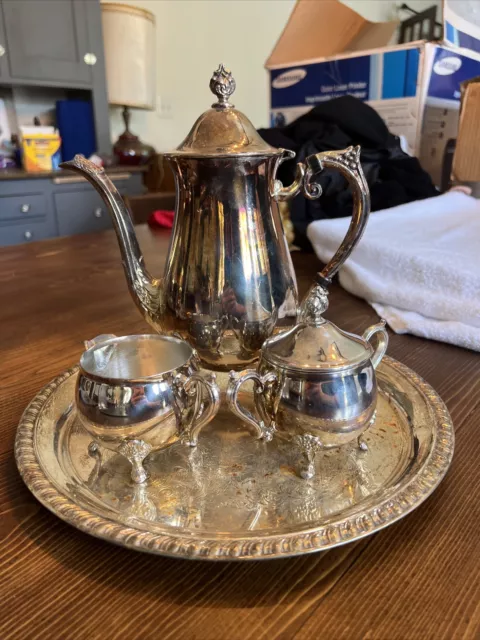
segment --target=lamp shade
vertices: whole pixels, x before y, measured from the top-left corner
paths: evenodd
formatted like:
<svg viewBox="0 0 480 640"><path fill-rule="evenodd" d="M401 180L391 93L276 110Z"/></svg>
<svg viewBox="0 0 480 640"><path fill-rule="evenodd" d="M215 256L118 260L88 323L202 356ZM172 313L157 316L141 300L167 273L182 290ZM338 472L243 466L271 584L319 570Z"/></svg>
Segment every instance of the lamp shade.
<svg viewBox="0 0 480 640"><path fill-rule="evenodd" d="M101 3L102 19L108 95L109 103L113 105L125 106L143 109L154 109L155 105L155 19L153 14L147 10L125 4L113 3Z"/></svg>

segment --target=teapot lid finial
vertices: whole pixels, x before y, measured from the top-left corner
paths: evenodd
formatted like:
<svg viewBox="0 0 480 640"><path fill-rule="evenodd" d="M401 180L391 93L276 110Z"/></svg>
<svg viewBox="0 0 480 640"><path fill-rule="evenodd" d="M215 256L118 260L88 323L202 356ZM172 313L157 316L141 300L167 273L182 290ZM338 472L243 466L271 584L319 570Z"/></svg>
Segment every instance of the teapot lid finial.
<svg viewBox="0 0 480 640"><path fill-rule="evenodd" d="M213 108L230 108L234 106L228 102L228 98L232 95L236 87L236 83L230 70L226 69L223 64L219 64L218 69L214 72L210 81L210 90L215 94L219 101L212 105Z"/></svg>
<svg viewBox="0 0 480 640"><path fill-rule="evenodd" d="M169 160L180 156L196 158L240 158L245 156L282 157L285 150L272 147L262 138L248 118L227 101L236 89L236 83L230 71L221 63L210 79L210 89L218 100L212 106L199 116L185 139L175 150L163 155Z"/></svg>

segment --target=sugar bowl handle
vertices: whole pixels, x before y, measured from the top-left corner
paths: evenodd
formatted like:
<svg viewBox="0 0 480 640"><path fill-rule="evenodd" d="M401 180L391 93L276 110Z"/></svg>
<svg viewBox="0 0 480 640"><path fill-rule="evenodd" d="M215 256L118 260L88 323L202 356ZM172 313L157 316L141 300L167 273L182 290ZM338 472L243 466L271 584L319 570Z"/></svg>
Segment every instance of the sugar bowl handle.
<svg viewBox="0 0 480 640"><path fill-rule="evenodd" d="M269 441L273 438L274 427L272 419L268 415L265 405L265 396L272 384L277 384L277 377L272 371L261 377L254 369L248 369L237 373L231 372L226 394L227 400L227 405L234 414L253 428L258 439L262 439ZM242 406L238 400L238 396L241 386L251 379L254 384L254 395L255 407L258 417L254 416L249 410Z"/></svg>
<svg viewBox="0 0 480 640"><path fill-rule="evenodd" d="M187 377L180 375L175 379L175 385L177 393L175 395L176 404L180 409L180 421L183 434L182 439L185 443L191 446L196 446L198 441L198 434L205 425L208 424L217 413L220 407L220 391L216 381L216 377L214 373L205 376L199 373L194 373ZM192 411L182 412L181 408L189 404L193 400L194 405ZM205 391L207 399L206 404L202 399Z"/></svg>
<svg viewBox="0 0 480 640"><path fill-rule="evenodd" d="M381 322L371 326L365 330L362 336L366 341L370 342L370 340L375 334L377 337L377 345L371 360L372 366L376 369L384 356L387 348L389 339L384 320L381 321Z"/></svg>

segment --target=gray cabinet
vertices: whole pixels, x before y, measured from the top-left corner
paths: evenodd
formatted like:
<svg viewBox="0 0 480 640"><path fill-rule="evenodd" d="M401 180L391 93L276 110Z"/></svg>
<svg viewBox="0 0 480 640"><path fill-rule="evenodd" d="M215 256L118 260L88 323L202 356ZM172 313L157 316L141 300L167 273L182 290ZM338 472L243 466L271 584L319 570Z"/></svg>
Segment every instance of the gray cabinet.
<svg viewBox="0 0 480 640"><path fill-rule="evenodd" d="M20 244L56 237L57 233L54 219L46 217L44 220L33 219L26 222L11 225L4 227L0 227L0 245L5 246Z"/></svg>
<svg viewBox="0 0 480 640"><path fill-rule="evenodd" d="M35 180L0 180L0 245L5 246L35 241L57 236L57 228L55 214L50 205L48 190L50 185L48 180L37 179Z"/></svg>
<svg viewBox="0 0 480 640"><path fill-rule="evenodd" d="M24 193L16 195L0 195L0 221L3 222L11 220L19 221L28 218L41 216L45 216L48 210L46 195L40 192L32 192L30 193Z"/></svg>
<svg viewBox="0 0 480 640"><path fill-rule="evenodd" d="M59 87L67 90L82 90L82 99L90 99L92 103L98 152L111 153L109 118L106 84L100 0L0 0L0 84L8 86ZM76 91L71 97L79 97Z"/></svg>
<svg viewBox="0 0 480 640"><path fill-rule="evenodd" d="M2 5L6 42L7 56L11 78L19 80L34 80L36 84L52 82L79 86L84 85L89 87L92 83L92 65L85 62L85 55L91 54L87 22L87 6L92 0L3 0ZM86 60L91 62L95 59L87 56Z"/></svg>
<svg viewBox="0 0 480 640"><path fill-rule="evenodd" d="M88 192L83 191L64 193L58 193L54 194L58 225L58 232L60 236L65 236L103 230L112 227L110 215L105 206L98 193L92 190Z"/></svg>
<svg viewBox="0 0 480 640"><path fill-rule="evenodd" d="M50 178L0 179L0 246L19 244L49 238L101 231L112 227L110 214L99 195L87 181L68 172L60 172ZM122 195L134 196L142 194L145 190L143 183L143 172L121 168L109 172L109 177Z"/></svg>

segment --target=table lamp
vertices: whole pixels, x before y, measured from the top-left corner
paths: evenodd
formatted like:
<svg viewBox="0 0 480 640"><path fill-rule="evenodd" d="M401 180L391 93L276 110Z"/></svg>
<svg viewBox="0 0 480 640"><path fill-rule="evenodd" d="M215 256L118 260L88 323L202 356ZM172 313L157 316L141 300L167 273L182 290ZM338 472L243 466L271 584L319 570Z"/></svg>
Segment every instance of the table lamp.
<svg viewBox="0 0 480 640"><path fill-rule="evenodd" d="M123 107L123 117L125 124L125 130L115 144L113 150L120 165L138 165L146 163L155 152L153 147L144 143L130 131L131 108L153 110L155 105L155 17L150 11L130 5L115 3L101 3L108 97L110 104Z"/></svg>

